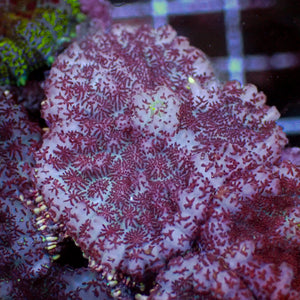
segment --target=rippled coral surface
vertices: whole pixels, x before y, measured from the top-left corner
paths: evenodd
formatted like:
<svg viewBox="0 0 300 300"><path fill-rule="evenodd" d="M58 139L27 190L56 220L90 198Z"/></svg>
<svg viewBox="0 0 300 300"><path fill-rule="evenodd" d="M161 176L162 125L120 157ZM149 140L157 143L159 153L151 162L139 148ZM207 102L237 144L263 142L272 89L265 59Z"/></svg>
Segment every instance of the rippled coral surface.
<svg viewBox="0 0 300 300"><path fill-rule="evenodd" d="M54 63L46 84L46 99L42 106L42 113L50 129L44 136L43 145L36 155L38 165L35 180L44 197L45 205L52 220L64 226L65 233L73 238L83 251L94 269L129 274L140 282L149 273L159 273L156 286L149 296L156 299L200 296L220 299L285 298L294 299L299 297L298 285L299 209L299 168L280 156L287 139L275 122L280 116L276 109L265 105L265 96L252 85L240 86L238 82L221 83L215 78L209 62L203 53L190 45L186 38L176 36L176 32L168 26L155 30L147 26L137 27L114 25L108 35L99 31L71 45Z"/></svg>

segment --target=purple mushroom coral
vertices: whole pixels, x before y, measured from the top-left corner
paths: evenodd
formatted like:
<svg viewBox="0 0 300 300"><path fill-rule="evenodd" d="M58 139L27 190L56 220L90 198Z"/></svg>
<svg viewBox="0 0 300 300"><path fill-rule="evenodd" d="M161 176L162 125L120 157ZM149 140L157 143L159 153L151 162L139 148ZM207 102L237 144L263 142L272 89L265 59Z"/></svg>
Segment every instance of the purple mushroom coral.
<svg viewBox="0 0 300 300"><path fill-rule="evenodd" d="M36 154L37 167L34 173L35 182L43 197L44 212L54 222L62 226L64 234L74 239L89 260L89 266L110 278L131 275L130 287L134 281L142 284L151 273L156 279L149 297L155 299L176 299L195 295L209 299L297 299L299 295L299 220L300 168L283 159L281 154L287 140L280 127L276 124L279 114L276 109L265 105L266 97L252 85L241 86L238 82L221 83L215 77L209 61L201 51L191 46L186 38L179 37L169 25L155 30L147 26L136 27L116 24L105 34L100 30L72 44L54 63L46 83L46 98L42 105L42 115L49 128L43 137L43 144Z"/></svg>
<svg viewBox="0 0 300 300"><path fill-rule="evenodd" d="M22 286L23 282L37 277L46 273L50 264L50 258L45 249L46 245L35 221L35 216L32 208L35 201L34 187L30 178L30 174L35 164L33 156L33 153L37 148L41 138L41 131L37 125L30 122L24 110L18 105L14 101L9 91L0 94L0 230L1 234L0 241L0 295L3 297L15 294L21 299L23 295Z"/></svg>

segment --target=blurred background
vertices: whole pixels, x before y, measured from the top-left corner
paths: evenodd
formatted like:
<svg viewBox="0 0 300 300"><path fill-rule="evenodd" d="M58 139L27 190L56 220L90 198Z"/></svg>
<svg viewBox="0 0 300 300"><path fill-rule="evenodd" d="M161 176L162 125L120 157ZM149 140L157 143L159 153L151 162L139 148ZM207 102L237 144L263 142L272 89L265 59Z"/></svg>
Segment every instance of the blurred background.
<svg viewBox="0 0 300 300"><path fill-rule="evenodd" d="M267 95L268 105L275 105L281 114L280 124L288 135L290 142L290 146L300 146L300 0L150 0L128 1L110 0L114 6L113 17L116 22L148 23L158 27L164 24L169 23L177 30L178 34L188 37L192 45L198 47L208 55L214 64L216 72L223 81L236 79L243 83L252 83Z"/></svg>

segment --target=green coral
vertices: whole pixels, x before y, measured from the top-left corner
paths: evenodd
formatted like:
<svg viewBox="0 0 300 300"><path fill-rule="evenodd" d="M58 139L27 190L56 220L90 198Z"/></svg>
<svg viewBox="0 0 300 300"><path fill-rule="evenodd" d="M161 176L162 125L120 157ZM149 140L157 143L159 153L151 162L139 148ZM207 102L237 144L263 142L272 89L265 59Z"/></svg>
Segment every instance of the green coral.
<svg viewBox="0 0 300 300"><path fill-rule="evenodd" d="M57 8L49 7L39 7L34 10L30 18L26 18L17 14L10 13L5 16L4 25L6 29L4 34L0 39L0 85L11 84L24 85L30 73L34 70L38 69L43 66L50 66L53 62L55 57L63 47L66 42L70 42L76 35L76 25L84 19L84 15L80 12L80 5L78 0L65 0L62 5L58 5Z"/></svg>
<svg viewBox="0 0 300 300"><path fill-rule="evenodd" d="M19 85L24 84L24 80L27 76L27 64L25 59L22 53L22 49L11 40L5 37L0 40L0 45L1 77L1 84L10 84L9 77L10 79L12 73L17 80Z"/></svg>

